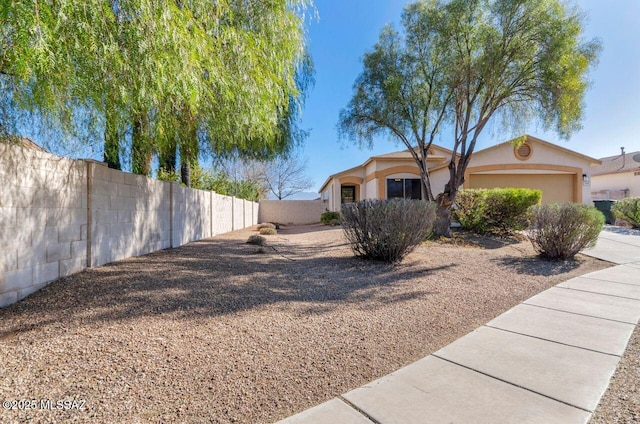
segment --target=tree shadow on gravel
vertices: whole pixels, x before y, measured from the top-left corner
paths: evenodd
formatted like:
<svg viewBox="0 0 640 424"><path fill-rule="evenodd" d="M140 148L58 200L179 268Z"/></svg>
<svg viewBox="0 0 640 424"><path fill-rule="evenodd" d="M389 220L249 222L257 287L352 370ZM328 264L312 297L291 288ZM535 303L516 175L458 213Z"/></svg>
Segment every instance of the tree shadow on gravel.
<svg viewBox="0 0 640 424"><path fill-rule="evenodd" d="M491 261L500 265L512 269L515 273L534 276L550 276L559 275L570 272L579 267L580 263L579 259L572 259L561 261L556 261L548 260L538 257L506 257L493 259Z"/></svg>
<svg viewBox="0 0 640 424"><path fill-rule="evenodd" d="M313 257L309 255L292 261L274 253L259 255L254 254L255 247L240 243L233 239L209 239L180 247L128 259L85 271L54 282L39 292L0 311L0 340L22 332L49 326L70 327L91 324L101 324L140 317L165 315L177 319L220 316L272 304L292 302L306 302L311 306L303 313L326 313L345 303L356 305L365 302L368 309L395 302L407 302L407 295L395 289L406 280L446 271L456 265L433 268L415 261L407 265L393 266L355 258L345 252L334 255ZM417 291L412 297L432 295L430 291Z"/></svg>

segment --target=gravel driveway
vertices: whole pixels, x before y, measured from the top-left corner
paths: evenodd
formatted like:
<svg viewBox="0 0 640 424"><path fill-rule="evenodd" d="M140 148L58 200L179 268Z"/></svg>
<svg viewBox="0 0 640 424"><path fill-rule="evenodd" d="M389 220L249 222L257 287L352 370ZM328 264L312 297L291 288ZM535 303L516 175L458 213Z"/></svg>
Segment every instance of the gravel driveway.
<svg viewBox="0 0 640 424"><path fill-rule="evenodd" d="M353 258L339 228L319 226L285 228L278 235L266 236L270 245L260 254L257 247L243 243L255 231L245 230L89 270L58 281L25 300L0 311L0 400L35 399L35 410L0 410L0 422L118 422L269 423L313 406L417 360L464 335L532 295L569 278L607 267L607 263L579 255L575 261L564 263L537 260L528 242L477 238L463 244L431 241L420 246L399 265L391 266ZM62 410L40 410L62 400Z"/></svg>

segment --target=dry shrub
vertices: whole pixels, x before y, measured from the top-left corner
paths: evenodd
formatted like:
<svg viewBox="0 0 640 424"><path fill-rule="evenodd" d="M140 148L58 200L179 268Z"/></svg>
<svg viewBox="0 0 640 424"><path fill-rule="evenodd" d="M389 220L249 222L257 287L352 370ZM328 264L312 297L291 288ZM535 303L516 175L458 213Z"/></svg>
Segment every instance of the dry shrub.
<svg viewBox="0 0 640 424"><path fill-rule="evenodd" d="M277 233L277 232L274 226L274 228L266 227L264 227L260 229L259 232L261 235L273 235Z"/></svg>
<svg viewBox="0 0 640 424"><path fill-rule="evenodd" d="M276 229L276 225L272 223L260 223L262 224L258 224L257 229L259 231L263 229L264 228L270 228L275 230Z"/></svg>
<svg viewBox="0 0 640 424"><path fill-rule="evenodd" d="M261 246L265 245L266 241L267 240L263 237L259 235L251 235L248 239L246 243L249 244Z"/></svg>
<svg viewBox="0 0 640 424"><path fill-rule="evenodd" d="M580 250L594 246L604 223L604 215L593 206L582 204L567 203L565 204L537 205L530 208L529 223L529 228L526 233L534 248L542 257L550 259L566 259L574 257Z"/></svg>
<svg viewBox="0 0 640 424"><path fill-rule="evenodd" d="M346 237L350 243L355 254L364 258L378 260L390 263L398 262L409 253L431 233L435 216L435 204L423 201L403 199L391 200L366 200L344 206L342 212L342 222Z"/></svg>

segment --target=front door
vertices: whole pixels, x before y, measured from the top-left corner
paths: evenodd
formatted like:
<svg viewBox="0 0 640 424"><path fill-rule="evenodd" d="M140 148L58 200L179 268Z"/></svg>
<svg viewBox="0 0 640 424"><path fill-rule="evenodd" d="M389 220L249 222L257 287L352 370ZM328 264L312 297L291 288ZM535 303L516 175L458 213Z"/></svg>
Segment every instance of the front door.
<svg viewBox="0 0 640 424"><path fill-rule="evenodd" d="M341 186L341 203L343 204L348 203L352 203L356 201L356 193L355 186L343 186L345 185Z"/></svg>

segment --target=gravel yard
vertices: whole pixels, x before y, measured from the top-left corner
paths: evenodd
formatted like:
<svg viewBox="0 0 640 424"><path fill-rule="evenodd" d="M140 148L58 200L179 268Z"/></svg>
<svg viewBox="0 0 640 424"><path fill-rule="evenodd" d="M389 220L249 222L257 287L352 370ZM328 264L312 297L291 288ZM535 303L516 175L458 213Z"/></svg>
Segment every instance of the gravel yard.
<svg viewBox="0 0 640 424"><path fill-rule="evenodd" d="M266 236L269 244L261 254L258 247L243 243L256 231L245 230L93 269L55 282L40 292L0 312L0 399L5 400L34 399L58 400L84 402L82 410L0 410L0 422L116 422L270 423L322 402L408 364L444 346L533 295L566 279L610 266L604 262L579 255L571 263L539 261L528 242L465 236L465 242L429 242L420 246L399 265L391 266L353 258L339 228L310 226L281 229L278 235ZM635 359L627 360L637 386L638 333L634 338ZM616 391L611 390L609 404L616 404Z"/></svg>

